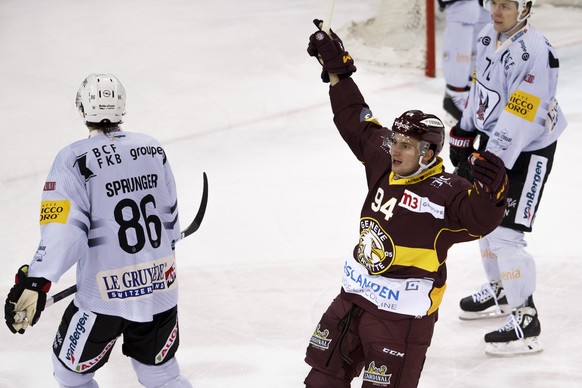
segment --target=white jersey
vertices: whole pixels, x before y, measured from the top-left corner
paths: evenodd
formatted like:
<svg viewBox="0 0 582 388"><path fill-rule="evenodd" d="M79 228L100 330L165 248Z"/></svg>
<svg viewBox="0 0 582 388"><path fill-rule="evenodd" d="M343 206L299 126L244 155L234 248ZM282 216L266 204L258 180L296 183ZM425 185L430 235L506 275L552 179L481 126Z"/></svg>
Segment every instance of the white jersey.
<svg viewBox="0 0 582 388"><path fill-rule="evenodd" d="M528 24L498 47L497 33L490 23L479 34L477 44L477 62L469 99L460 124L461 128L468 131L478 130L488 135L489 139L486 149L498 155L510 170L521 152L539 150L555 142L568 124L555 98L558 78L558 60L556 52L544 36Z"/></svg>
<svg viewBox="0 0 582 388"><path fill-rule="evenodd" d="M175 242L180 238L175 181L164 151L156 140L145 134L116 131L106 134L94 130L91 137L71 144L59 152L48 175L43 191L40 217L41 241L30 266L30 276L43 277L55 282L76 263L78 290L74 300L78 305L97 313L118 316L137 322L151 321L153 315L174 307L178 301L174 248Z"/></svg>

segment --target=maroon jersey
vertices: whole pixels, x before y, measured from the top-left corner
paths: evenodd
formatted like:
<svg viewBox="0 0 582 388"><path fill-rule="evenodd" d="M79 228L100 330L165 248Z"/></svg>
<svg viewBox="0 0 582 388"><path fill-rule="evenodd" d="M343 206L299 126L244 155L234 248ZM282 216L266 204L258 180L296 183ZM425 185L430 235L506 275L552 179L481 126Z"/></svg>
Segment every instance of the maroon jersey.
<svg viewBox="0 0 582 388"><path fill-rule="evenodd" d="M335 123L341 135L357 158L364 164L369 190L361 211L359 240L354 249L353 257L345 261L342 291L349 299L373 313L396 318L395 314L422 316L430 314L438 309L446 287L446 262L448 250L453 244L477 239L495 229L502 221L506 202L496 203L485 193L479 194L465 178L445 172L442 159L420 173L409 178L399 178L392 173L389 149L383 144L388 132L374 118L358 88L351 78L347 78L329 89Z"/></svg>

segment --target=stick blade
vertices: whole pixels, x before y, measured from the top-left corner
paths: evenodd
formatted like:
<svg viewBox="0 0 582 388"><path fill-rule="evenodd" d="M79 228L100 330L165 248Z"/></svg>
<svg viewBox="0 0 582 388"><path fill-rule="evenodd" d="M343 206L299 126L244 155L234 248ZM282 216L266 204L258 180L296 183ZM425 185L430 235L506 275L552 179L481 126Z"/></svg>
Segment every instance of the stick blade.
<svg viewBox="0 0 582 388"><path fill-rule="evenodd" d="M200 226L204 216L206 209L208 197L208 180L207 176L205 172L203 172L203 192L199 209L194 219L187 228L184 229L181 233L181 239L185 238L196 231Z"/></svg>

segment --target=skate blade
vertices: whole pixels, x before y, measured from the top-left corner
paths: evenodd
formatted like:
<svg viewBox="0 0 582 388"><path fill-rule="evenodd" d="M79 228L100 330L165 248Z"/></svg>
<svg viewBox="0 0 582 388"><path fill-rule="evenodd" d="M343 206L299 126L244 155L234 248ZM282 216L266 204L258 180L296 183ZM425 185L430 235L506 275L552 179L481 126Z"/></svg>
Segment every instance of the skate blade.
<svg viewBox="0 0 582 388"><path fill-rule="evenodd" d="M511 308L507 305L499 305L499 310L495 305L485 310L478 312L471 312L462 310L458 317L462 320L472 320L487 319L508 316L511 312Z"/></svg>
<svg viewBox="0 0 582 388"><path fill-rule="evenodd" d="M485 354L496 357L509 357L523 355L535 354L541 352L543 348L537 336L535 337L531 337L519 340L502 343L487 343L486 345Z"/></svg>

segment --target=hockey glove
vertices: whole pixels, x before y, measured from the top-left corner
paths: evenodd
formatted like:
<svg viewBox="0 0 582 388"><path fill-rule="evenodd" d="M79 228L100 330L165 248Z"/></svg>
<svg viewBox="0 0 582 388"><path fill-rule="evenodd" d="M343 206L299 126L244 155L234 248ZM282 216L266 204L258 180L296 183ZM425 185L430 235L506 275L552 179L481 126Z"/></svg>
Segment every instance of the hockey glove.
<svg viewBox="0 0 582 388"><path fill-rule="evenodd" d="M489 151L485 151L481 153L476 152L471 156L472 172L474 179L474 186L479 195L483 192L488 193L491 199L496 202L504 200L507 195L508 189L508 179L503 161L497 156Z"/></svg>
<svg viewBox="0 0 582 388"><path fill-rule="evenodd" d="M50 288L51 283L48 279L40 278L28 277L29 265L22 265L15 276L15 284L9 291L5 304L5 320L8 327L13 333L23 334L29 325L32 326L37 322L45 306L46 300L46 295Z"/></svg>
<svg viewBox="0 0 582 388"><path fill-rule="evenodd" d="M315 18L314 23L320 30L314 33L310 36L307 51L309 55L317 58L322 65L323 69L321 77L323 82L329 82L329 78L328 73L337 74L341 80L348 77L357 70L353 60L348 52L344 48L342 40L332 31L328 34L321 30L322 21Z"/></svg>
<svg viewBox="0 0 582 388"><path fill-rule="evenodd" d="M477 133L463 130L457 124L451 128L449 136L449 154L451 162L456 168L454 173L470 181L472 181L471 167L468 159L475 150L474 148L474 144Z"/></svg>

